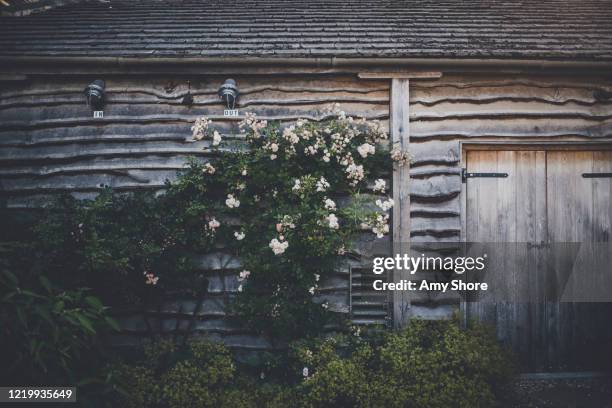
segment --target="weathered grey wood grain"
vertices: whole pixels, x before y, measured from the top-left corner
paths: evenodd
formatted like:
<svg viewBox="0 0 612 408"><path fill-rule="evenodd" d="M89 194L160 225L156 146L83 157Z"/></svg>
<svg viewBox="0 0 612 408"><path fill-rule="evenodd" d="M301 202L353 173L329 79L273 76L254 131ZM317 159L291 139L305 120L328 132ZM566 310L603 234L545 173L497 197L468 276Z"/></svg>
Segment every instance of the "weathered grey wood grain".
<svg viewBox="0 0 612 408"><path fill-rule="evenodd" d="M410 229L410 196L411 186L408 162L403 167L395 163L393 177L393 196L395 203L393 210L393 254L399 254L408 253L409 249ZM391 133L393 145L402 150L407 152L409 147L410 122L409 117L409 79L391 79L391 113L390 117ZM410 316L410 300L406 291L393 291L393 318L395 327L402 327L406 325ZM392 279L397 282L407 278L407 273L403 270L394 270Z"/></svg>
<svg viewBox="0 0 612 408"><path fill-rule="evenodd" d="M580 244L596 240L597 225L607 225L610 214L608 201L597 204L592 200L600 198L593 190L602 186L581 175L593 171L596 156L603 159L598 165L609 169L612 158L607 151L585 151L566 149L558 151L471 150L467 152L468 171L509 173L507 178L487 179L469 179L466 186L467 196L466 208L467 226L466 241L507 243L489 251L489 259L496 264L486 272L496 278L492 281L507 294L501 299L493 299L489 302L468 303L467 316L495 324L498 338L510 345L520 357L523 370L560 370L595 369L606 364L602 359L612 334L603 320L610 314L610 303L594 303L592 297L579 298L581 288L588 293L597 293L597 284L602 276L589 273L597 269L598 253L587 244L583 253L578 252ZM601 189L606 199L612 181L601 179L606 185ZM508 243L532 243L536 246L512 245ZM597 207L605 210L597 214L593 210ZM538 246L548 242L553 246ZM546 247L554 248L546 253Z"/></svg>

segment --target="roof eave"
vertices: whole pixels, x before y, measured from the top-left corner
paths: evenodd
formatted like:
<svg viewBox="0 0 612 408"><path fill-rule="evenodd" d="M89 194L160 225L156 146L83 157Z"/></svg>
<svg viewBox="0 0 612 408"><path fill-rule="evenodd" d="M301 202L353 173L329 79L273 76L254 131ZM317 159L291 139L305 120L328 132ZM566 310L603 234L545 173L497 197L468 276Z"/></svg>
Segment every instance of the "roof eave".
<svg viewBox="0 0 612 408"><path fill-rule="evenodd" d="M352 72L359 72L366 68L374 70L380 69L400 71L409 68L430 69L434 68L448 71L479 70L502 72L511 72L557 70L610 72L612 68L612 60L527 59L521 58L435 58L402 57L398 58L357 57L353 58L343 57L164 57L149 56L145 57L105 57L79 56L75 57L59 56L5 56L0 58L0 72L45 74L45 71L57 74L57 67L72 67L72 71L81 66L87 66L89 71L96 67L103 71L109 68L120 69L137 68L143 69L163 66L167 68L174 67L167 72L181 71L181 67L199 67L204 72L210 68L278 68L304 68L335 69Z"/></svg>

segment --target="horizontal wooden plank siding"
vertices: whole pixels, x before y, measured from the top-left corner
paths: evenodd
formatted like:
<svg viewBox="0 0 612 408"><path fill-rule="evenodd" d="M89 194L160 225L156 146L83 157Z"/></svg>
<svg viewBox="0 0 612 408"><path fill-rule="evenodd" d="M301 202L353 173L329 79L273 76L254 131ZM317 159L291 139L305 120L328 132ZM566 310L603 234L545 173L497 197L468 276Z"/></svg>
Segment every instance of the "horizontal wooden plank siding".
<svg viewBox="0 0 612 408"><path fill-rule="evenodd" d="M93 78L76 76L28 77L26 81L0 82L0 186L9 206L15 208L35 206L45 202L49 193L68 191L81 198L93 197L103 184L119 190L159 189L183 167L187 157L215 158L208 141L192 142L190 123L199 115L209 115L225 136L225 148L239 148L243 142L236 130L236 119L224 119L216 91L226 77L106 76L108 102L103 119L93 119L84 99L83 90ZM410 242L459 242L461 235L461 159L460 142L585 142L612 141L612 77L544 76L445 73L440 79L410 80L410 149L413 159L410 169ZM241 94L239 110L254 112L263 117L288 123L299 118L322 120L330 104L337 102L351 115L381 119L388 127L390 84L389 79L360 79L350 74L288 75L235 75ZM454 300L425 296L411 300L413 317L439 318L452 314ZM349 275L345 270L326 283L325 292L342 309ZM223 273L211 273L216 295L222 299L233 292L235 284ZM207 318L214 319L215 324L197 326L204 331L228 333L220 327L229 323L206 307ZM194 96L193 107L182 106L181 102L187 91L188 79ZM359 243L360 252L371 252L372 242L364 235ZM134 334L146 332L145 326L135 326ZM233 327L238 336L244 336L240 328Z"/></svg>
<svg viewBox="0 0 612 408"><path fill-rule="evenodd" d="M411 240L418 251L418 242L458 242L461 238L461 142L526 143L575 141L580 142L612 141L612 77L574 77L549 75L535 76L520 76L473 74L446 74L438 80L411 82L410 99L410 147L413 157L411 168ZM433 319L452 314L458 304L458 298L448 297L442 298L426 293L414 293L412 301L414 315ZM448 304L454 304L455 308L447 308Z"/></svg>
<svg viewBox="0 0 612 408"><path fill-rule="evenodd" d="M83 90L92 79L79 77L35 78L25 82L3 82L0 92L0 174L3 190L9 193L9 206L27 206L32 204L30 198L40 194L65 191L80 193L96 192L103 184L119 190L162 187L166 179L172 179L177 170L183 169L187 156L212 157L209 141L192 142L190 124L200 115L208 115L225 136L224 149L239 148L242 143L236 124L240 119L223 117L223 108L216 91L225 78L153 78L125 77L106 77L107 102L103 119L93 119L90 109L85 105ZM362 81L353 76L270 76L266 77L246 76L236 78L241 94L239 109L243 112L254 112L263 118L288 122L301 118L323 120L331 103L340 103L349 114L388 121L389 86L386 80ZM190 108L180 103L188 91L188 79L195 100Z"/></svg>
<svg viewBox="0 0 612 408"><path fill-rule="evenodd" d="M90 109L86 106L83 90L93 79L80 76L44 77L14 82L0 82L0 190L10 208L26 208L44 205L52 193L69 192L79 198L92 198L105 184L121 191L163 188L165 181L176 177L190 155L211 160L218 153L210 149L210 141L192 142L190 127L197 116L206 115L215 121L214 126L224 134L222 150L241 148L244 142L237 128L238 118L225 118L217 90L226 77L182 78L131 76L105 77L107 101L103 119L93 119ZM385 79L362 81L354 75L292 76L235 76L241 95L238 107L241 113L254 112L260 117L289 123L300 118L323 120L332 103L339 103L349 115L381 120L388 127L389 107L389 84ZM257 350L273 347L269 342L237 325L226 315L225 304L237 290L236 271L240 266L239 260L229 260L225 254L209 254L197 259L198 268L209 278L209 293L192 324L190 317L196 308L193 300L170 300L159 310L153 310L143 315L127 311L118 316L125 330L116 342L129 343L155 331L178 337L189 329L198 334L222 338L228 345L238 349ZM348 314L349 268L331 275L320 287L319 301L327 300L332 311ZM356 248L366 256L371 255L375 236L363 233ZM188 91L188 79L194 99L192 107L180 103ZM389 245L389 239L377 240L376 245Z"/></svg>

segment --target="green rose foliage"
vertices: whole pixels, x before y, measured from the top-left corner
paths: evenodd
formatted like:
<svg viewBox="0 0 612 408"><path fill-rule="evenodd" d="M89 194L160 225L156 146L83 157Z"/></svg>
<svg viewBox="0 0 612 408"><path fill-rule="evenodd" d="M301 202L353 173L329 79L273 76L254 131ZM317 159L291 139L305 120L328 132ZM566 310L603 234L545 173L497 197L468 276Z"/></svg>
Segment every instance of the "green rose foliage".
<svg viewBox="0 0 612 408"><path fill-rule="evenodd" d="M222 244L228 247L242 260L247 276L240 278L238 296L233 305L234 311L252 328L267 332L275 337L296 338L319 332L330 319L326 303L313 301L321 281L339 266L354 237L366 224L383 236L389 217L379 209L373 209L374 196L361 193L368 190L367 181L390 168L389 154L383 142L387 136L379 123L353 119L335 111L336 118L323 122L298 121L295 125L281 128L278 123L269 124L250 114L240 125L246 136L247 149L226 153L212 165L194 164L168 194L181 194L181 183L200 186L206 193L197 197L191 196L193 208L207 200L219 200L209 194L223 193L221 208L206 205L206 217L222 221L215 233L230 238Z"/></svg>
<svg viewBox="0 0 612 408"><path fill-rule="evenodd" d="M230 311L249 327L277 338L296 338L320 332L333 316L319 294L319 284L344 261L344 254L350 253L352 239L365 228L382 237L388 230L388 208L375 207L374 201L379 198L389 205L379 181L376 196L368 183L380 174L387 174L391 167L386 133L378 122L352 118L337 110L329 113L331 119L320 122L301 120L290 126L261 121L249 113L240 125L243 135L222 143L210 120L200 117L193 126L194 139L212 138L211 152L214 159L209 162L193 159L175 181L167 183L164 193L147 192L120 194L107 189L93 200L80 201L66 196L48 212L37 229L40 244L38 257L44 261L52 279L71 287L90 286L106 304L128 306L155 303L163 293L181 291L202 298L207 288L206 272L198 269L193 255L220 252L233 254L244 263L237 286L237 295Z"/></svg>
<svg viewBox="0 0 612 408"><path fill-rule="evenodd" d="M196 294L205 291L207 283L202 275L195 273L189 256L194 249L209 251L214 247L209 237L202 233L204 222L186 211L172 197L163 195L156 196L154 192L144 192L129 194L116 193L107 188L93 200L77 200L69 196L60 197L46 212L42 221L36 227L37 239L34 245L34 256L39 263L43 263L50 278L66 287L90 287L108 304L114 306L133 306L145 303L158 295L161 290L181 290ZM152 274L152 279L164 276L168 277L157 284L157 280L147 282L147 274Z"/></svg>
<svg viewBox="0 0 612 408"><path fill-rule="evenodd" d="M209 285L205 274L193 261L194 255L221 252L234 254L244 265L236 288L238 293L230 311L251 328L282 340L320 333L333 315L320 295L319 286L330 273L337 269L350 251L353 238L365 228L381 238L388 230L389 208L383 181L379 180L374 189L367 183L382 174L387 176L391 167L386 132L378 122L350 118L337 109L323 122L300 120L289 126L261 121L249 113L240 125L243 135L225 143L207 118L199 118L193 126L194 139L212 138L209 162L193 159L175 181L167 183L163 193L145 192L121 194L107 188L92 201L63 197L46 214L36 229L38 239L32 256L44 264L50 278L68 288L89 287L109 306L130 306L157 303L164 293L183 292L202 299ZM385 202L374 206L377 197Z"/></svg>

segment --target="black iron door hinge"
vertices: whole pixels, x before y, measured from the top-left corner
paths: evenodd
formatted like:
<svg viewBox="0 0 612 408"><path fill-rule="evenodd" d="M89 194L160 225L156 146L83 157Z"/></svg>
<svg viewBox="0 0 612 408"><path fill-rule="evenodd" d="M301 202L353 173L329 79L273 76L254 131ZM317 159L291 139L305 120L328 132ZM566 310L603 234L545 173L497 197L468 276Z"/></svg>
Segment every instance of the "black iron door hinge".
<svg viewBox="0 0 612 408"><path fill-rule="evenodd" d="M466 168L462 168L462 183L466 183L467 179L470 178L480 177L487 178L506 178L508 177L508 173L503 173L485 172L487 173L479 172L468 172Z"/></svg>
<svg viewBox="0 0 612 408"><path fill-rule="evenodd" d="M612 178L612 173L583 173L582 176L584 178Z"/></svg>

